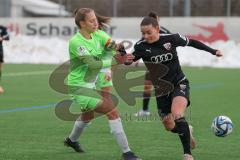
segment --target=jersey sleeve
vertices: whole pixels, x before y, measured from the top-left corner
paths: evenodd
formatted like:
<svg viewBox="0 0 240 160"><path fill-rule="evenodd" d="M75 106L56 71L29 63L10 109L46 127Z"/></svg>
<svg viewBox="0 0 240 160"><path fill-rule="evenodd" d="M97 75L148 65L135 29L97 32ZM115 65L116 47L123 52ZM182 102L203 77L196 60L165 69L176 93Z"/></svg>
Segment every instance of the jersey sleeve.
<svg viewBox="0 0 240 160"><path fill-rule="evenodd" d="M139 46L135 44L134 46L134 50L132 51L132 55L133 55L136 57L132 60L135 62L142 58L141 55L141 50Z"/></svg>
<svg viewBox="0 0 240 160"><path fill-rule="evenodd" d="M112 54L113 55L117 54L116 53L115 48L114 48L116 43L115 42L107 33L101 30L99 30L97 31L100 37L101 44L106 51L107 52Z"/></svg>
<svg viewBox="0 0 240 160"><path fill-rule="evenodd" d="M101 45L105 47L107 47L112 44L110 43L113 43L113 41L111 37L105 32L101 30L98 30L97 32L100 37Z"/></svg>
<svg viewBox="0 0 240 160"><path fill-rule="evenodd" d="M187 46L189 43L189 39L186 37L179 34L175 34L173 35L174 37L174 43L176 47L181 46Z"/></svg>

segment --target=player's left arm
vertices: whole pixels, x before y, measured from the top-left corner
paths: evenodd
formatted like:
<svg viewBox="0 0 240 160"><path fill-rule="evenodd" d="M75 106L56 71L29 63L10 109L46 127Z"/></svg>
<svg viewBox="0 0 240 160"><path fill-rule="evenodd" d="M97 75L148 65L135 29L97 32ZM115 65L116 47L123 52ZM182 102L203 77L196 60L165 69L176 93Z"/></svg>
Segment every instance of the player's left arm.
<svg viewBox="0 0 240 160"><path fill-rule="evenodd" d="M222 52L219 50L214 49L197 40L191 39L189 39L189 41L188 46L189 46L193 47L197 49L206 51L218 57L219 57L223 56Z"/></svg>
<svg viewBox="0 0 240 160"><path fill-rule="evenodd" d="M190 46L200 50L203 50L207 52L211 53L211 54L216 56L219 57L223 56L222 52L219 50L214 49L197 40L191 39L186 38L188 37L182 36L180 34L176 34L175 38L175 42L179 45L177 46Z"/></svg>

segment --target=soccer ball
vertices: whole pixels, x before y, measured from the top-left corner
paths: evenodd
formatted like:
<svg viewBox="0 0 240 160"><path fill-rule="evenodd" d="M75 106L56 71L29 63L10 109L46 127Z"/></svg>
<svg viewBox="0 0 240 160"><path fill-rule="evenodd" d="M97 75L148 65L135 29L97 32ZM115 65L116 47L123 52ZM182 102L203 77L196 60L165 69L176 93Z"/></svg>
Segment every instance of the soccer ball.
<svg viewBox="0 0 240 160"><path fill-rule="evenodd" d="M212 123L211 128L214 134L219 137L224 137L231 133L233 129L233 125L231 119L229 117L225 116L218 116L216 117L215 117Z"/></svg>

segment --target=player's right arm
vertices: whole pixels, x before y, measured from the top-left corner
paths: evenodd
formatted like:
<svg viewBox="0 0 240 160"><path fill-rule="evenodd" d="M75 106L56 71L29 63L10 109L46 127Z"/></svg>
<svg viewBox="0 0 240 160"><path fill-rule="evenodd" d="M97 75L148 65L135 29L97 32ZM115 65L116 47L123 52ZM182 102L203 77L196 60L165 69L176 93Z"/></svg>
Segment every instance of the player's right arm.
<svg viewBox="0 0 240 160"><path fill-rule="evenodd" d="M140 46L139 47L139 42L138 42L134 45L134 49L132 53L127 55L129 55L129 57L126 63L123 64L127 65L130 65L134 62L139 61L142 57L142 50Z"/></svg>

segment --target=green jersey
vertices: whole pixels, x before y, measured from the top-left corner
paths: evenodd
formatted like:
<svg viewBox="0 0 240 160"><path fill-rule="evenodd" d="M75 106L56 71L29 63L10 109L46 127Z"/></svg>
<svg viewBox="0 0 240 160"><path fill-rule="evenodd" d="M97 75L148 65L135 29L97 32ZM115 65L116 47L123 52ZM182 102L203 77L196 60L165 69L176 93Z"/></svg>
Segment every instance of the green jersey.
<svg viewBox="0 0 240 160"><path fill-rule="evenodd" d="M110 36L103 31L99 30L98 30L91 34L91 39L85 39L79 32L77 33L70 39L69 44L70 66L70 73L68 76L68 83L69 85L78 86L83 86L89 88L95 88L95 84L99 71L100 73L100 69L110 67L112 59L103 60L103 59L105 52L106 47L110 44L112 40L111 40Z"/></svg>

